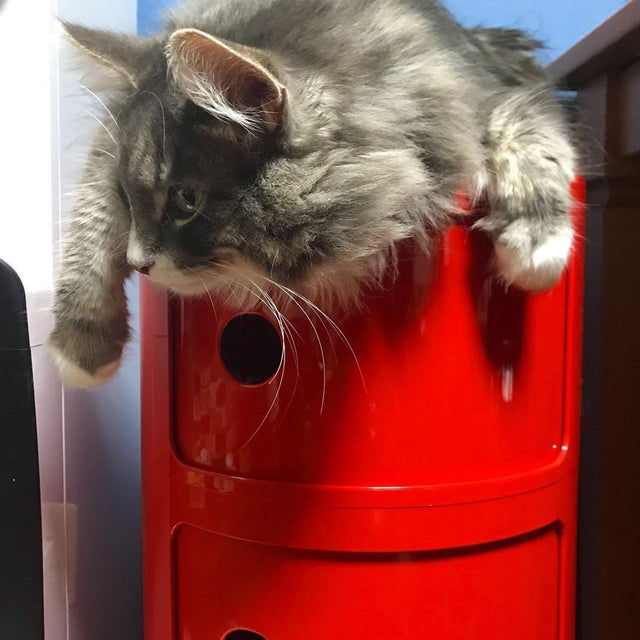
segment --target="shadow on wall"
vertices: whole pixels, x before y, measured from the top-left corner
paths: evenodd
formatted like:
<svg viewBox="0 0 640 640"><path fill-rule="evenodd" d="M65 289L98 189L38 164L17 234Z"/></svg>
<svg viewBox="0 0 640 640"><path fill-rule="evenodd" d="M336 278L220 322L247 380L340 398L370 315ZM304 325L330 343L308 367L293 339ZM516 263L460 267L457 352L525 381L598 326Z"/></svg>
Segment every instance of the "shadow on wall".
<svg viewBox="0 0 640 640"><path fill-rule="evenodd" d="M135 403L135 399L127 398L127 393L138 393L136 380L119 380L105 387L100 395L79 391L67 392L67 467L68 501L75 506L77 521L77 538L74 599L71 603L71 636L99 639L115 638L127 640L139 637L141 627L140 556L140 483L137 447L129 448L118 446L130 439L128 407Z"/></svg>

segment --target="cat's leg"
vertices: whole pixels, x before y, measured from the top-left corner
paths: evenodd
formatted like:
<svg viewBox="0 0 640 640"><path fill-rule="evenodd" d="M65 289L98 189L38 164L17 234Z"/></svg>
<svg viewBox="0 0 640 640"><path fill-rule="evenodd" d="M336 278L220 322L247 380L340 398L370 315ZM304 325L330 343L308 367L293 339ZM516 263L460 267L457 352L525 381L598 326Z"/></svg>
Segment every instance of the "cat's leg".
<svg viewBox="0 0 640 640"><path fill-rule="evenodd" d="M67 385L88 387L106 382L116 371L129 333L124 282L129 270L126 259L129 218L111 177L114 168L112 158L100 156L97 150L89 162L82 181L87 186L80 186L74 205L73 214L54 293L54 329L48 341L63 379Z"/></svg>
<svg viewBox="0 0 640 640"><path fill-rule="evenodd" d="M575 154L562 111L548 88L514 90L502 96L489 111L485 140L487 152L487 192L490 208L489 214L477 224L490 233L494 241L497 271L506 282L531 290L542 290L554 285L568 263L574 234L570 217L572 200L570 188L575 169Z"/></svg>

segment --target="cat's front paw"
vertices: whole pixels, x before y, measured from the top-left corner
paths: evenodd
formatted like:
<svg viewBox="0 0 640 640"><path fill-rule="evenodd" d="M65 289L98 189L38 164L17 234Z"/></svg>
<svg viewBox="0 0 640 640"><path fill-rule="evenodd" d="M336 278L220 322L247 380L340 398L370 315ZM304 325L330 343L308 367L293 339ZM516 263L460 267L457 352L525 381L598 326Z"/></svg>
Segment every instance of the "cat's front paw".
<svg viewBox="0 0 640 640"><path fill-rule="evenodd" d="M494 236L494 245L497 271L500 277L509 285L513 284L525 290L540 291L551 288L559 279L569 262L574 233L569 221L547 227L524 219L516 219Z"/></svg>
<svg viewBox="0 0 640 640"><path fill-rule="evenodd" d="M52 347L52 352L54 360L58 368L60 376L65 386L75 388L89 388L107 383L114 376L118 369L120 364L120 359L99 367L95 371L90 372L68 359L60 352Z"/></svg>
<svg viewBox="0 0 640 640"><path fill-rule="evenodd" d="M66 386L88 388L104 384L110 380L118 370L121 360L124 341L121 330L114 336L110 330L90 324L83 326L66 325L58 322L49 339L49 347L60 374L62 380Z"/></svg>

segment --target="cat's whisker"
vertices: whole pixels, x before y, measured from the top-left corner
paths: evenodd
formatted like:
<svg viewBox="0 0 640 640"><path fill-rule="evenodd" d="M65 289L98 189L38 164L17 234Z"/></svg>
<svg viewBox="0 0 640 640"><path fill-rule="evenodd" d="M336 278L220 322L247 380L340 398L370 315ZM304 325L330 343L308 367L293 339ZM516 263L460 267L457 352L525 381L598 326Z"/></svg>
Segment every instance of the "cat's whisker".
<svg viewBox="0 0 640 640"><path fill-rule="evenodd" d="M284 377L286 369L286 338L288 337L292 352L296 373L294 380L294 384L290 394L289 399L283 413L287 413L294 399L300 377L299 360L298 352L292 330L299 336L298 332L293 325L279 308L271 296L266 294L269 299L272 303L274 308L283 322L281 329L283 332L283 348L281 382ZM284 330L288 328L288 333ZM278 389L278 394L281 392Z"/></svg>
<svg viewBox="0 0 640 640"><path fill-rule="evenodd" d="M272 281L272 284L292 295L297 297L309 306L309 307L328 321L343 343L349 350L354 360L359 372L362 383L366 392L367 388L362 369L358 358L352 345L344 333L333 319L309 299L298 292L285 286Z"/></svg>
<svg viewBox="0 0 640 640"><path fill-rule="evenodd" d="M322 316L315 307L315 305L310 304L308 300L293 290L282 286L276 282L272 282L273 286L276 286L283 294L292 299L297 297L302 303L306 304L319 320L329 340L334 358L337 359L337 354L334 341L333 336Z"/></svg>
<svg viewBox="0 0 640 640"><path fill-rule="evenodd" d="M279 256L279 250L280 249L276 248L271 265L270 272L270 277L273 278L275 266L277 260Z"/></svg>
<svg viewBox="0 0 640 640"><path fill-rule="evenodd" d="M116 147L119 145L116 139L109 128L105 124L102 120L92 113L87 109L84 111L93 119L104 129L111 139Z"/></svg>
<svg viewBox="0 0 640 640"><path fill-rule="evenodd" d="M88 148L102 153L109 156L115 160L116 160L116 156L112 153L108 151L101 148L95 147L90 147Z"/></svg>
<svg viewBox="0 0 640 640"><path fill-rule="evenodd" d="M118 123L115 117L111 111L100 97L90 89L83 84L80 84L80 87L96 99L104 108L118 129L120 128Z"/></svg>
<svg viewBox="0 0 640 640"><path fill-rule="evenodd" d="M281 328L283 344L283 372L284 370L284 364L286 357L286 338L288 337L292 348L295 366L296 366L296 382L292 396L297 386L297 380L299 376L299 358L297 348L293 334L294 331L300 339L300 335L290 321L278 307L274 300L264 289L260 287L251 279L229 263L224 262L215 264L232 271L236 276L244 279L263 292L268 299L259 298L271 311L276 319L280 318L282 322Z"/></svg>
<svg viewBox="0 0 640 640"><path fill-rule="evenodd" d="M299 308L308 321L317 340L320 352L323 376L321 401L320 406L320 415L323 414L326 395L326 359L322 341L315 325L310 317L300 305L292 297L292 300Z"/></svg>
<svg viewBox="0 0 640 640"><path fill-rule="evenodd" d="M78 183L74 184L73 191L69 191L62 194L64 198L76 195L77 190L82 188L102 185L105 183L102 181L91 181L93 182Z"/></svg>
<svg viewBox="0 0 640 640"><path fill-rule="evenodd" d="M219 324L219 319L215 305L209 289L204 279L196 270L192 268L187 266L186 268L194 274L201 282L204 288L209 299L212 310L217 323Z"/></svg>
<svg viewBox="0 0 640 640"><path fill-rule="evenodd" d="M287 355L286 340L288 336L292 348L296 372L294 385L284 412L287 412L292 402L296 392L299 378L299 362L297 349L291 332L287 333L286 324L288 321L271 296L265 290L250 279L248 280L263 293L265 297L263 301L272 311L279 325L282 335L282 358L280 378L274 399L265 416L262 422L247 441L242 445L241 449L247 446L257 434L272 410L280 396L286 369Z"/></svg>
<svg viewBox="0 0 640 640"><path fill-rule="evenodd" d="M296 306L297 306L307 319L317 340L320 352L322 369L323 373L322 393L320 407L320 414L322 414L324 410L326 391L326 359L324 349L320 335L316 327L308 313L307 313L299 302L283 288L274 281L260 274L260 277L264 279L285 293Z"/></svg>
<svg viewBox="0 0 640 640"><path fill-rule="evenodd" d="M287 354L286 343L287 334L282 320L283 316L275 302L264 289L247 276L229 264L221 263L221 266L226 267L251 284L259 293L259 298L272 313L279 326L282 337L282 359L280 376L274 397L263 418L251 435L236 451L236 453L248 445L258 433L268 418L276 404L279 398L285 374ZM293 389L291 397L287 407L290 406L297 384L298 375L296 377L296 384Z"/></svg>

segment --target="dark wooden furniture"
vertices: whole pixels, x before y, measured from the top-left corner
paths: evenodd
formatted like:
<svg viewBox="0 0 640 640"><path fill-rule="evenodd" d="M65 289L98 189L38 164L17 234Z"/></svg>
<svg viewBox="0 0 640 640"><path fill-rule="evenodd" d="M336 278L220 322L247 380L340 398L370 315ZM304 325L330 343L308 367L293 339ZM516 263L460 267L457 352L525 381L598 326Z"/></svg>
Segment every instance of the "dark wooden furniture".
<svg viewBox="0 0 640 640"><path fill-rule="evenodd" d="M585 170L588 186L584 353L582 463L581 473L578 608L578 636L579 640L636 640L640 635L640 167L640 0L633 0L557 60L550 67L552 74L568 90L576 92L585 131Z"/></svg>

